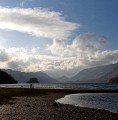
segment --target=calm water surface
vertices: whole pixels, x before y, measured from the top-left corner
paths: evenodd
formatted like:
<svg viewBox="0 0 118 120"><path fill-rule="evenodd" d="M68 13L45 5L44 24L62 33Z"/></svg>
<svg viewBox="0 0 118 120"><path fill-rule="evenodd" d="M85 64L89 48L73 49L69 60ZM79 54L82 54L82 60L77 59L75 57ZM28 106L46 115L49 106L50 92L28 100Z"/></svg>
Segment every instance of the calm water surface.
<svg viewBox="0 0 118 120"><path fill-rule="evenodd" d="M63 98L56 100L57 102L65 104L69 104L77 106L92 108L103 109L108 110L114 112L118 112L118 93L96 93L98 94L94 93L88 93L84 94L74 94L68 95Z"/></svg>
<svg viewBox="0 0 118 120"><path fill-rule="evenodd" d="M64 83L50 84L45 84L40 83L36 84L33 84L34 88L41 89L39 88L43 88L46 89L44 88L59 89L118 89L118 83L113 84L109 83ZM8 85L4 84L1 84L0 87L9 87L14 88L15 86L15 88L23 86L25 88L29 88L30 84L26 83L20 83L18 84L6 84Z"/></svg>

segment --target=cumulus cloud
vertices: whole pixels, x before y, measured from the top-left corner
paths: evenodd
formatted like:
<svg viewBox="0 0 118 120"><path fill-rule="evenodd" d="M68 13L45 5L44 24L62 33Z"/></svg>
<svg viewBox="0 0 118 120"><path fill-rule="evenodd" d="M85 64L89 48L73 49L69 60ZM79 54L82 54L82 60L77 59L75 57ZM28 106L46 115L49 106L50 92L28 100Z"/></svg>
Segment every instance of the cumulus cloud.
<svg viewBox="0 0 118 120"><path fill-rule="evenodd" d="M4 49L0 49L0 62L4 62L9 60L9 56Z"/></svg>
<svg viewBox="0 0 118 120"><path fill-rule="evenodd" d="M77 50L73 49L72 46L73 45L67 45L66 46L65 41L60 40L56 39L53 39L53 43L51 45L47 45L47 50L51 52L52 54L56 56L67 57L73 57L77 56L78 52L77 54Z"/></svg>
<svg viewBox="0 0 118 120"><path fill-rule="evenodd" d="M118 50L104 51L95 51L94 53L89 56L86 55L81 57L77 57L77 56L73 57L69 56L67 58L65 55L65 57L44 55L40 55L40 52L38 51L36 52L35 50L35 54L31 51L26 50L28 49L22 48L18 48L12 47L14 48L5 48L1 50L0 51L2 51L1 54L2 56L4 52L4 56L5 55L10 57L1 57L0 55L0 67L2 68L6 68L23 71L57 71L61 73L63 70L63 74L66 73L70 73L71 70L71 73L80 71L82 69L87 67L91 67L99 65L104 65L118 62Z"/></svg>
<svg viewBox="0 0 118 120"><path fill-rule="evenodd" d="M56 39L53 39L53 44L49 46L48 44L47 49L48 50L50 50L52 54L57 55L58 55L62 54L62 50L63 52L66 48L66 46L64 42L64 41Z"/></svg>
<svg viewBox="0 0 118 120"><path fill-rule="evenodd" d="M33 52L34 54L39 52L40 51L40 47L35 47L34 49L34 46L31 50L32 54Z"/></svg>
<svg viewBox="0 0 118 120"><path fill-rule="evenodd" d="M21 32L27 33L38 37L54 38L61 39L65 39L70 36L72 32L80 26L80 24L75 23L66 21L65 19L60 12L51 11L47 9L39 8L8 8L0 7L0 29L4 29L15 30Z"/></svg>
<svg viewBox="0 0 118 120"><path fill-rule="evenodd" d="M20 71L24 71L25 67L28 67L29 63L27 62L22 61L24 60L19 60L15 61L11 61L7 63L7 68Z"/></svg>
<svg viewBox="0 0 118 120"><path fill-rule="evenodd" d="M76 37L72 42L72 44L67 45L64 41L57 39L53 39L53 41L52 45L48 45L46 49L51 52L50 54L46 54L46 53L42 55L40 53L41 49L39 47L35 48L33 48L30 50L20 47L19 48L15 47L7 48L0 46L0 67L2 68L6 68L23 71L46 71L57 72L63 75L65 74L67 75L71 75L75 73L77 73L81 70L88 67L92 67L96 66L109 64L118 62L118 50L102 50L102 48L105 44L107 40L108 39L104 36L98 36L94 33L86 33L88 34L83 34Z"/></svg>
<svg viewBox="0 0 118 120"><path fill-rule="evenodd" d="M101 50L102 46L103 47L107 40L107 37L103 36L98 36L94 33L85 33L87 34L82 34L76 37L73 42L72 47L75 49L77 49L81 51L85 51L89 52Z"/></svg>
<svg viewBox="0 0 118 120"><path fill-rule="evenodd" d="M99 36L94 33L84 33L86 34L81 34L76 37L72 42L72 44L68 45L64 43L64 41L59 40L55 39L53 40L53 44L49 46L48 44L47 49L48 50L50 50L52 54L59 56L74 57L80 57L80 58L85 56L89 56L95 52L97 51L101 51L105 44L107 40L107 37L103 36Z"/></svg>
<svg viewBox="0 0 118 120"><path fill-rule="evenodd" d="M74 58L72 57L58 57L46 55L40 55L40 53L38 50L36 53L36 50L34 55L34 52L26 50L27 49L20 47L22 48L17 48L13 47L11 48L4 48L4 54L5 52L8 57L9 55L9 59L5 59L5 61L1 61L0 63L1 65L2 63L1 69L2 68L7 68L16 70L27 71L39 71L56 70L67 70L71 69L75 66L76 66L73 62ZM2 64L3 63L5 62L7 64Z"/></svg>
<svg viewBox="0 0 118 120"><path fill-rule="evenodd" d="M96 52L94 57L91 57L91 60L96 62L95 66L97 63L97 65L104 64L104 65L107 64L109 64L118 62L118 50L105 50L107 51L97 52Z"/></svg>

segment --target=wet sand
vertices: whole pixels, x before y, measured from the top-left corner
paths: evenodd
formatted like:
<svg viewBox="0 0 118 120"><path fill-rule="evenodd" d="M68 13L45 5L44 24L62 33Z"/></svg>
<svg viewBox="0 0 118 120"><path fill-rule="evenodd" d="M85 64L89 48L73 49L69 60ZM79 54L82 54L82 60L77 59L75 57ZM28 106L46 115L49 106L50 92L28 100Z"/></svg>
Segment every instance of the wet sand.
<svg viewBox="0 0 118 120"><path fill-rule="evenodd" d="M70 105L69 105L58 104L58 106L55 106L53 105L54 101L55 100L62 97L67 94L69 94L67 91L64 92L60 91L62 92L52 90L52 92L48 90L41 90L36 93L36 91L32 90L30 90L30 92L26 90L24 90L21 92L19 92L19 90L15 91L15 93L13 89L11 92L6 92L6 91L0 95L0 120L118 120L118 113L114 113L104 110L100 110L88 108L77 107ZM6 90L9 91L11 90Z"/></svg>

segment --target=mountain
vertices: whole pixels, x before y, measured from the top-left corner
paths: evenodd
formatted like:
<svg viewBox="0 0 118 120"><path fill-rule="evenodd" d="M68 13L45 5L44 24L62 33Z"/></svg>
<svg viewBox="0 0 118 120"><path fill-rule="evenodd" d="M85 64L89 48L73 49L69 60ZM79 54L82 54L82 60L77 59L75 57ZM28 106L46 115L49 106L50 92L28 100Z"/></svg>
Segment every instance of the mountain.
<svg viewBox="0 0 118 120"><path fill-rule="evenodd" d="M40 84L41 83L56 83L58 82L46 74L42 72L38 71L40 72L27 72L29 73L24 72L16 71L9 69L4 69L4 71L11 75L20 83L27 83L25 82L29 81L30 78L37 78Z"/></svg>
<svg viewBox="0 0 118 120"><path fill-rule="evenodd" d="M44 71L44 73L55 79L56 79L62 76L63 75L60 76L61 73L55 70L53 71Z"/></svg>
<svg viewBox="0 0 118 120"><path fill-rule="evenodd" d="M1 70L0 71L0 84L14 84L18 83L12 76L5 72Z"/></svg>
<svg viewBox="0 0 118 120"><path fill-rule="evenodd" d="M113 77L115 78L112 78L108 81L111 83L118 83L118 77Z"/></svg>
<svg viewBox="0 0 118 120"><path fill-rule="evenodd" d="M118 75L118 63L114 64L112 64L108 65L95 67L91 68L85 69L81 71L73 77L71 79L72 81L77 82L86 83L88 82L91 83L89 82L93 83L91 82L96 83L104 83L109 82L110 79L114 77L117 77Z"/></svg>
<svg viewBox="0 0 118 120"><path fill-rule="evenodd" d="M66 77L67 76L63 76L56 79L58 82L65 82L69 81L70 78Z"/></svg>

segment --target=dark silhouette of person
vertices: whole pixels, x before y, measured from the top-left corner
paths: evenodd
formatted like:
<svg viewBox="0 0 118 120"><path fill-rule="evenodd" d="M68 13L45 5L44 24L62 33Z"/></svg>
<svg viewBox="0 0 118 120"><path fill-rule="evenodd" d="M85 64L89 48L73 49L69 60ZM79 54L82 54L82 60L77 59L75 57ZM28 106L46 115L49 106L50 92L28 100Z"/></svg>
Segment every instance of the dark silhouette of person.
<svg viewBox="0 0 118 120"><path fill-rule="evenodd" d="M34 85L30 84L30 88L33 88L33 86Z"/></svg>

